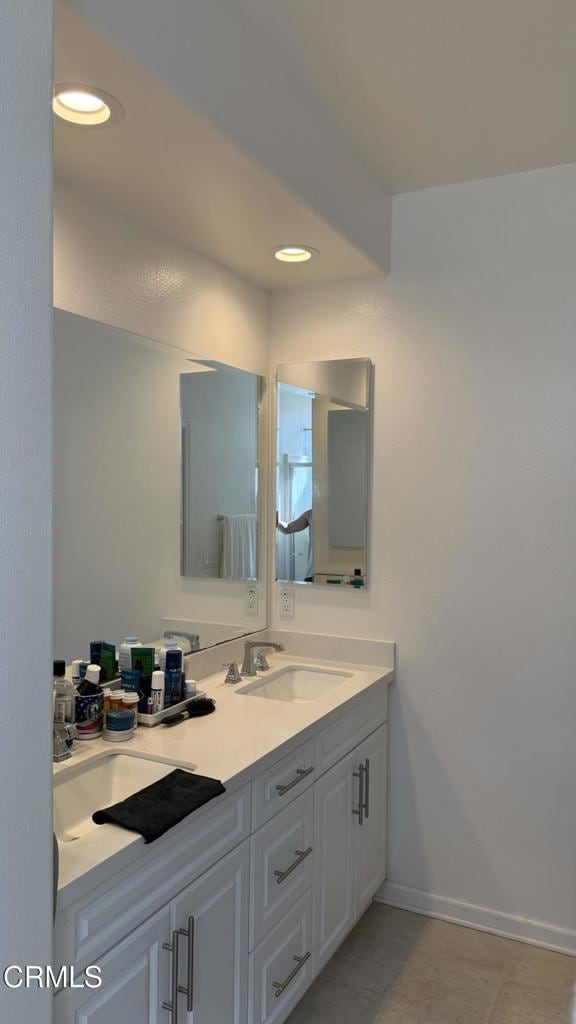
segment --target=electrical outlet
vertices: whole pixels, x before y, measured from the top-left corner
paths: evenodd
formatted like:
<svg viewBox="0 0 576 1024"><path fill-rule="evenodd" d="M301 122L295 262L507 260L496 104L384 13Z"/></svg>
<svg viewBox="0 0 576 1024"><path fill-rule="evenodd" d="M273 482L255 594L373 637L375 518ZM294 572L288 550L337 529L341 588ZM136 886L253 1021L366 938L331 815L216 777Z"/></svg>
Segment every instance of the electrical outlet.
<svg viewBox="0 0 576 1024"><path fill-rule="evenodd" d="M258 591L256 586L248 585L245 589L245 596L244 609L246 614L254 615L258 615Z"/></svg>
<svg viewBox="0 0 576 1024"><path fill-rule="evenodd" d="M290 618L294 618L295 598L294 588L282 588L279 593L279 613L280 617Z"/></svg>

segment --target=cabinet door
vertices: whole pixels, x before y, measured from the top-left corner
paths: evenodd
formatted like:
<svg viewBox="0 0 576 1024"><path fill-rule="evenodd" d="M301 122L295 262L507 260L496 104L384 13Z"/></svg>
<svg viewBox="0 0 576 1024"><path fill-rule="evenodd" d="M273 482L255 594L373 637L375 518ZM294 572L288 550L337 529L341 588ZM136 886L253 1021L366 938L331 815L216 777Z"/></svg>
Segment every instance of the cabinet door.
<svg viewBox="0 0 576 1024"><path fill-rule="evenodd" d="M54 998L54 1024L141 1024L166 1024L170 1017L161 1004L170 1000L170 953L163 948L164 943L169 944L171 939L170 924L170 910L167 906L133 932L100 961L102 984L99 988L66 989Z"/></svg>
<svg viewBox="0 0 576 1024"><path fill-rule="evenodd" d="M178 949L178 968L179 986L177 1024L233 1024L246 1024L247 1014L248 941L249 925L249 845L246 841L172 901L172 928L180 930Z"/></svg>
<svg viewBox="0 0 576 1024"><path fill-rule="evenodd" d="M354 920L354 875L353 840L358 818L353 815L358 803L358 781L353 774L355 761L352 754L342 760L322 777L315 787L315 941L317 953L317 970L322 968L351 928Z"/></svg>
<svg viewBox="0 0 576 1024"><path fill-rule="evenodd" d="M354 751L355 770L362 772L363 810L362 818L356 817L355 840L355 917L359 916L366 908L385 877L386 869L387 741L387 727L385 725L378 729Z"/></svg>

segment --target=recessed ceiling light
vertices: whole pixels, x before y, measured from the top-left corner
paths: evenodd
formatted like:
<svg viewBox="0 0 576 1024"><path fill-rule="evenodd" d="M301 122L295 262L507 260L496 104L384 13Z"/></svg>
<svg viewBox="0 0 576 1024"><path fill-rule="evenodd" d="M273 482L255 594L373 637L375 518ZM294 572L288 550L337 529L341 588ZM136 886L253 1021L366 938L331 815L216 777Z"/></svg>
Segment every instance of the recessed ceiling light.
<svg viewBox="0 0 576 1024"><path fill-rule="evenodd" d="M63 120L75 124L85 126L97 126L119 121L123 116L124 111L119 101L102 90L89 86L74 84L60 84L55 87L52 105L54 113Z"/></svg>
<svg viewBox="0 0 576 1024"><path fill-rule="evenodd" d="M281 246L274 249L274 255L277 260L290 263L300 263L308 261L318 255L318 251L310 246L296 245Z"/></svg>

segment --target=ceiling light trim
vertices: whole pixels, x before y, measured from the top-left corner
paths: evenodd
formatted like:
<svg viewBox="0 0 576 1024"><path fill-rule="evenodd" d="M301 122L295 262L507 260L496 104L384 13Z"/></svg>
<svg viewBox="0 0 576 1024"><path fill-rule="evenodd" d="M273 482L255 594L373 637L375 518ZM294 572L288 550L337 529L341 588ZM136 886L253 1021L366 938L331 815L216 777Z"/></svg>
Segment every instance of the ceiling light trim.
<svg viewBox="0 0 576 1024"><path fill-rule="evenodd" d="M301 243L286 243L273 247L272 252L275 259L282 262L294 265L308 263L319 255L319 250L309 245Z"/></svg>
<svg viewBox="0 0 576 1024"><path fill-rule="evenodd" d="M97 87L84 83L56 83L53 92L52 109L56 116L67 124L76 127L105 128L117 123L124 118L124 108L117 98ZM73 103L66 103L61 97L75 94L82 94L100 101L100 106L92 111L75 108Z"/></svg>

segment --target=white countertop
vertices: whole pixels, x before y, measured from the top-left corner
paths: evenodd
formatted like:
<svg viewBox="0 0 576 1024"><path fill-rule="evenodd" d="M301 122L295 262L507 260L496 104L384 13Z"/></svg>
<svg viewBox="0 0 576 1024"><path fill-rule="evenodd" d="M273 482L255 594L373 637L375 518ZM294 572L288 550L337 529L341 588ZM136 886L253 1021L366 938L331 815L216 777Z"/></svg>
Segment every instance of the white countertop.
<svg viewBox="0 0 576 1024"><path fill-rule="evenodd" d="M390 668L296 657L286 653L268 656L271 670L290 665L309 665L317 668L338 669L351 675L328 693L310 702L294 703L242 695L237 691L252 679L235 685L224 683L225 669L198 682L198 688L216 700L216 713L204 717L186 720L172 727L159 726L154 728L139 726L133 739L123 744L112 744L102 739L75 743L72 758L54 766L54 776L61 778L104 751L108 753L138 753L221 780L228 791L237 789L328 724L330 718L338 716L347 704L354 705L372 686L390 684L395 672ZM112 825L102 825L80 842L59 844L60 859L58 909L62 908L127 865L146 848L142 836ZM260 678L271 673L258 673Z"/></svg>

